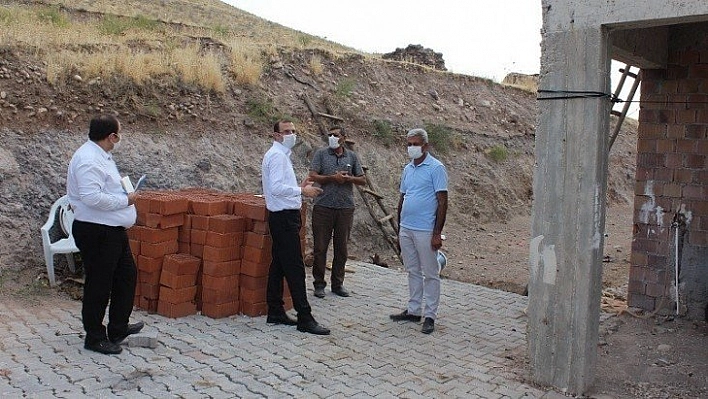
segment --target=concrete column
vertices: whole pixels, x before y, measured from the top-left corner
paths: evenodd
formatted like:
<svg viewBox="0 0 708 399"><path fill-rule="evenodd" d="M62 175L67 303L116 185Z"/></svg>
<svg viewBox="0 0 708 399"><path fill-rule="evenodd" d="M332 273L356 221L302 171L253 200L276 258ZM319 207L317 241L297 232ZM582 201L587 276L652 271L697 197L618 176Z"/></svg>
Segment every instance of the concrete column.
<svg viewBox="0 0 708 399"><path fill-rule="evenodd" d="M528 323L528 347L533 379L539 384L552 386L573 394L582 394L593 383L598 337L604 227L610 103L607 98L579 98L539 101L540 117L536 135L535 155L537 164L534 175L534 201L532 213L532 237L530 247L530 267ZM544 32L540 82L540 89L610 92L610 58L608 52L608 34L599 27Z"/></svg>

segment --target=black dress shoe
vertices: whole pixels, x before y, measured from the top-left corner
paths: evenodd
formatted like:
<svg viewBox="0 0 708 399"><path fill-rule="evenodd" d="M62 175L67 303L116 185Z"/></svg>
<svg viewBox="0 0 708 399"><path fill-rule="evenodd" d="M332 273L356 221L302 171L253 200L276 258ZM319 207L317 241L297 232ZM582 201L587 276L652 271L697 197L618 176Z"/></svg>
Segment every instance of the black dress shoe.
<svg viewBox="0 0 708 399"><path fill-rule="evenodd" d="M340 288L332 289L332 291L333 293L339 296L344 297L349 297L350 295L349 291L347 290L343 287L338 287Z"/></svg>
<svg viewBox="0 0 708 399"><path fill-rule="evenodd" d="M115 344L119 344L123 342L127 336L139 333L144 327L144 322L140 321L140 322L129 324L127 329L126 334L118 337L109 337L110 342Z"/></svg>
<svg viewBox="0 0 708 399"><path fill-rule="evenodd" d="M281 314L279 315L268 315L267 318L266 322L269 324L288 325L290 326L297 325L297 321L291 318L286 314Z"/></svg>
<svg viewBox="0 0 708 399"><path fill-rule="evenodd" d="M316 321L313 320L305 323L299 323L297 327L298 331L309 333L317 335L330 335L330 330L318 324Z"/></svg>
<svg viewBox="0 0 708 399"><path fill-rule="evenodd" d="M325 294L324 287L314 288L314 296L315 296L319 298L324 298L325 296Z"/></svg>
<svg viewBox="0 0 708 399"><path fill-rule="evenodd" d="M398 314L394 314L389 316L391 320L398 321L407 321L418 322L421 320L421 316L409 314L407 310L404 310L402 313Z"/></svg>
<svg viewBox="0 0 708 399"><path fill-rule="evenodd" d="M426 317L423 324L421 332L425 334L429 334L433 332L434 330L434 321L431 317Z"/></svg>
<svg viewBox="0 0 708 399"><path fill-rule="evenodd" d="M91 344L85 343L84 347L85 349L104 354L119 354L122 352L122 348L117 344L111 342L107 340L96 342Z"/></svg>

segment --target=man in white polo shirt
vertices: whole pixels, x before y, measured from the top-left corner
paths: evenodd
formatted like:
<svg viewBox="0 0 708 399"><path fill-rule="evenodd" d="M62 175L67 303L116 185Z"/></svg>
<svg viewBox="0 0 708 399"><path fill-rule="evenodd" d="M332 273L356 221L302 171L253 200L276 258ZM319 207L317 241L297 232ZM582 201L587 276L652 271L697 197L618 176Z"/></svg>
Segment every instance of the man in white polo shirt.
<svg viewBox="0 0 708 399"><path fill-rule="evenodd" d="M428 152L428 136L425 129L411 129L407 134L408 155L411 160L403 170L400 186L400 197L398 207L399 231L398 235L402 259L408 273L409 299L407 309L400 313L389 316L393 321L410 321L419 322L424 314L425 319L421 331L426 334L433 333L440 296L440 265L437 260L437 252L442 246L442 230L445 224L448 202L447 188L448 178L445 166ZM423 314L423 299L425 303L425 310Z"/></svg>
<svg viewBox="0 0 708 399"><path fill-rule="evenodd" d="M120 123L114 115L102 115L91 120L88 140L74 154L68 167L67 194L75 216L72 232L81 255L85 272L85 279L82 306L82 320L86 335L84 348L104 354L119 354L122 350L120 344L128 335L138 333L143 327L143 323L128 324L132 312L137 276L137 271L130 248L126 230L136 222L136 211L134 205L135 193L127 194L120 183L121 177L111 154L121 143ZM107 306L109 306L109 319L107 327L102 324Z"/></svg>

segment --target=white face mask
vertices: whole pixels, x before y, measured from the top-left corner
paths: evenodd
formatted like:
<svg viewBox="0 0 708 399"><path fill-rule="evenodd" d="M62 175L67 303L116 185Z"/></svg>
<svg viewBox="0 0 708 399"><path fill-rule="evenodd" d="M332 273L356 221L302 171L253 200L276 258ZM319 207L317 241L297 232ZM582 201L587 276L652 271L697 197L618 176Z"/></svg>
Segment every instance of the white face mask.
<svg viewBox="0 0 708 399"><path fill-rule="evenodd" d="M286 135L283 135L283 140L282 144L286 147L290 149L292 149L293 148L295 144L297 139L297 135L295 134L290 134Z"/></svg>
<svg viewBox="0 0 708 399"><path fill-rule="evenodd" d="M329 139L329 148L333 149L337 149L340 146L339 141L340 138L336 136L330 136Z"/></svg>
<svg viewBox="0 0 708 399"><path fill-rule="evenodd" d="M408 156L412 159L416 159L420 158L423 154L422 150L422 146L408 146L407 148Z"/></svg>
<svg viewBox="0 0 708 399"><path fill-rule="evenodd" d="M119 141L114 143L113 148L111 151L115 151L119 149L122 143L122 137L121 135L117 135L119 139Z"/></svg>

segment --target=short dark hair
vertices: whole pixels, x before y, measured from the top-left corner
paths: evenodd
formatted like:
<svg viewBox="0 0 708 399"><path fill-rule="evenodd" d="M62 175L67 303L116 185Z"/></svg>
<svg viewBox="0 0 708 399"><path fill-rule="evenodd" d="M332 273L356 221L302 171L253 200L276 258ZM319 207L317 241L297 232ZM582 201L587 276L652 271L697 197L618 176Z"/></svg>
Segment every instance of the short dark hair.
<svg viewBox="0 0 708 399"><path fill-rule="evenodd" d="M346 136L346 132L343 126L336 125L329 128L329 132L336 131L334 130L339 130L341 136Z"/></svg>
<svg viewBox="0 0 708 399"><path fill-rule="evenodd" d="M106 114L95 117L90 121L89 135L89 139L95 142L100 141L104 139L113 133L118 133L119 128L120 124L118 120L115 116Z"/></svg>
<svg viewBox="0 0 708 399"><path fill-rule="evenodd" d="M280 133L280 124L283 123L292 123L294 122L290 119L283 119L275 122L273 129L274 129L273 131L277 133Z"/></svg>

